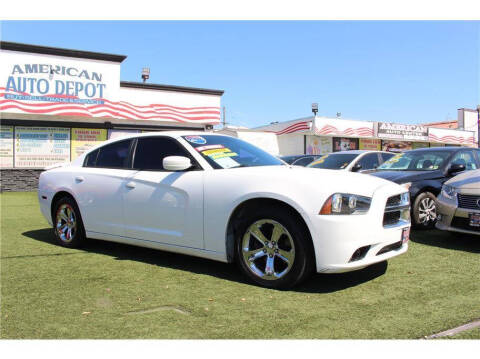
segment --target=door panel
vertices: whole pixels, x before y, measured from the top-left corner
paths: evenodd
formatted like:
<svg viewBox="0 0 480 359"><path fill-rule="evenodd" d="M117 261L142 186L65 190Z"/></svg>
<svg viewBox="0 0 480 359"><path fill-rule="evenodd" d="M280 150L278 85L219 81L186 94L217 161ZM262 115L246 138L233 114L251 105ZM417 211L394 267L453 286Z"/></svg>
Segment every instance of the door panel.
<svg viewBox="0 0 480 359"><path fill-rule="evenodd" d="M155 171L139 171L127 180L124 192L124 208L126 229L126 236L138 239L203 249L203 185L204 171L175 172Z"/></svg>
<svg viewBox="0 0 480 359"><path fill-rule="evenodd" d="M121 236L125 235L123 219L123 207L122 200L126 179L132 176L136 172L131 170L83 167L78 170L74 179L73 189L77 199L86 231L90 231L95 232Z"/></svg>

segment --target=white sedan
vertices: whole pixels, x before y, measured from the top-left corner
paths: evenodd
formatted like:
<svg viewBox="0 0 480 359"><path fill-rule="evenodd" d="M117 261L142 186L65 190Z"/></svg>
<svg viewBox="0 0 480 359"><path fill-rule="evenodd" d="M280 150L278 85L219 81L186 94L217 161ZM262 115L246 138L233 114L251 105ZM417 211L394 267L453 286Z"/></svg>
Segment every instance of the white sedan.
<svg viewBox="0 0 480 359"><path fill-rule="evenodd" d="M65 247L80 247L86 237L159 249L228 262L237 262L245 275L258 284L273 288L288 288L302 281L313 271L325 273L351 271L394 257L407 251L410 226L409 195L403 187L385 180L353 173L290 166L249 143L233 137L203 132L197 133L176 131L144 134L108 141L82 155L70 164L45 171L40 175L38 196L42 213L53 228L58 242Z"/></svg>

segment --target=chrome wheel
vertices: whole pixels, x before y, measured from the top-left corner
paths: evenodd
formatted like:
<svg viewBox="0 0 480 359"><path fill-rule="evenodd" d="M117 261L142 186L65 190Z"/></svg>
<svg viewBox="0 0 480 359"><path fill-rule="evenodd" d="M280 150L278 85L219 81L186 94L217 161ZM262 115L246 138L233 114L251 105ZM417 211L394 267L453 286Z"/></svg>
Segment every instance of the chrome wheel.
<svg viewBox="0 0 480 359"><path fill-rule="evenodd" d="M435 202L433 199L429 198L424 198L419 204L419 209L418 214L419 218L419 222L423 224L427 224L428 222L432 222L436 220L437 219L436 206Z"/></svg>
<svg viewBox="0 0 480 359"><path fill-rule="evenodd" d="M242 239L242 257L244 262L251 272L260 278L267 280L276 280L285 276L291 269L295 259L295 248L293 240L286 228L281 224L273 220L267 219L263 219L257 221L248 227Z"/></svg>
<svg viewBox="0 0 480 359"><path fill-rule="evenodd" d="M74 237L75 237L77 229L77 222L74 210L69 204L62 204L57 211L56 218L56 229L58 237L64 242L71 242Z"/></svg>

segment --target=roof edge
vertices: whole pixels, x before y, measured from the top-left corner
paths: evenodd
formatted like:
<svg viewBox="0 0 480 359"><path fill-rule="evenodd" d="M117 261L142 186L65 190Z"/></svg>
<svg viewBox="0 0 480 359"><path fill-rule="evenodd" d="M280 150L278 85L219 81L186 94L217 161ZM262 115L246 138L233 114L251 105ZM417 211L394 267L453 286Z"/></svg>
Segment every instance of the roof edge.
<svg viewBox="0 0 480 359"><path fill-rule="evenodd" d="M146 83L126 81L120 81L120 87L133 88L140 89L159 90L181 92L194 93L216 95L221 96L224 92L223 90L209 89L189 87L171 85L159 84Z"/></svg>
<svg viewBox="0 0 480 359"><path fill-rule="evenodd" d="M69 57L76 58L80 58L98 60L116 62L121 63L128 57L124 55L109 54L105 53L87 51L52 47L20 43L4 41L0 41L0 49L5 50L41 54L52 55Z"/></svg>

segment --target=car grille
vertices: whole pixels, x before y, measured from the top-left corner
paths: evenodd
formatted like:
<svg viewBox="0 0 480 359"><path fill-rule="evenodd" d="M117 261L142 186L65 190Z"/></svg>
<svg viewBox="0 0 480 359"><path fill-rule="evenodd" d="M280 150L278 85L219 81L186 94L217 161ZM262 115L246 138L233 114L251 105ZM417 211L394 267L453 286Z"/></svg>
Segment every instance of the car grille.
<svg viewBox="0 0 480 359"><path fill-rule="evenodd" d="M405 194L393 196L388 199L386 204L385 211L383 219L383 226L386 227L395 226L399 224L406 224L410 223L410 208L409 197L408 193L403 193Z"/></svg>
<svg viewBox="0 0 480 359"><path fill-rule="evenodd" d="M459 208L472 209L479 210L480 208L479 204L476 202L479 202L480 198L480 196L470 195L458 194L458 206Z"/></svg>
<svg viewBox="0 0 480 359"><path fill-rule="evenodd" d="M480 227L476 227L472 226L469 225L470 221L470 219L468 218L458 217L454 217L452 221L451 226L452 227L465 230L480 232Z"/></svg>

